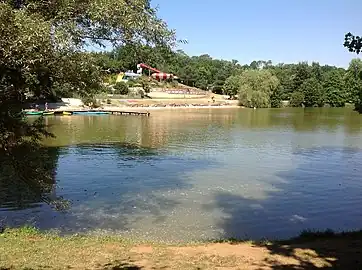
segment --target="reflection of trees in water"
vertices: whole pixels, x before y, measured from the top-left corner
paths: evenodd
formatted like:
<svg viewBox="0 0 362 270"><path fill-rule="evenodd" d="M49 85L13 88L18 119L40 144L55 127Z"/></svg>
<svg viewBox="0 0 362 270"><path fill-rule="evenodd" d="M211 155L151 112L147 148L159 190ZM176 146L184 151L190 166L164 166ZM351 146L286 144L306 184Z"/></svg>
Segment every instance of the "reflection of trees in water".
<svg viewBox="0 0 362 270"><path fill-rule="evenodd" d="M55 189L55 179L56 169L59 153L59 148L39 148L33 151L23 148L15 151L11 157L1 157L0 162L0 208L12 210L15 209L23 209L31 207L36 207L44 201L50 202L56 198Z"/></svg>
<svg viewBox="0 0 362 270"><path fill-rule="evenodd" d="M66 202L57 197L56 192L56 179L55 181L58 160L60 153L60 148L56 147L37 148L37 151L26 151L25 149L19 150L17 155L12 158L6 158L2 157L0 161L0 207L3 210L16 210L39 207L44 202L55 204L56 207L64 207ZM109 147L116 151L121 159L127 159L132 160L152 158L159 154L151 148L140 147L135 144L120 144L99 145L90 144L88 145L80 145L75 148L79 155L90 155L89 151L95 151L105 147Z"/></svg>
<svg viewBox="0 0 362 270"><path fill-rule="evenodd" d="M56 139L47 140L47 144L57 146L65 146L74 144L95 143L108 143L123 142L141 145L139 146L156 148L161 147L172 141L178 141L183 142L192 141L196 139L193 135L197 133L202 133L212 125L219 128L226 130L231 127L235 121L237 114L219 110L219 113L207 111L201 112L179 112L173 111L153 112L149 118L143 117L111 116L84 116L60 117L49 119L50 131L56 135ZM205 136L199 137L205 142Z"/></svg>
<svg viewBox="0 0 362 270"><path fill-rule="evenodd" d="M65 198L72 202L72 206L68 211L59 213L52 211L48 206L40 209L8 212L7 224L20 225L26 223L36 224L42 229L56 228L65 231L80 231L98 228L106 229L123 230L131 229L142 222L149 225L151 230L157 222L157 224L164 222L168 212L179 204L174 198L169 198L169 195L178 190L191 188L187 178L183 177L183 173L214 164L204 160L196 160L183 157L170 156L164 151L149 147L142 147L136 144L110 143L106 144L84 144L58 149L61 157L58 163L59 190ZM39 205L41 198L32 196L21 209ZM22 187L17 186L8 191L5 203L1 202L1 207L12 202L7 199Z"/></svg>
<svg viewBox="0 0 362 270"><path fill-rule="evenodd" d="M215 130L223 131L223 134L215 134L227 136L230 129L265 129L270 130L289 129L299 132L312 132L316 131L333 132L342 127L347 134L355 134L360 132L362 120L358 115L350 109L308 108L288 108L286 109L220 109L188 110L152 112L150 117L104 116L80 116L49 118L50 131L57 135L57 139L50 139L47 144L57 146L65 146L73 144L115 142L127 142L155 148L162 147L172 142L194 142L199 140L200 144L207 144L213 137ZM223 143L228 140L232 142L231 138L220 138L216 139ZM204 132L206 136L197 136Z"/></svg>
<svg viewBox="0 0 362 270"><path fill-rule="evenodd" d="M322 130L323 131L332 132L343 126L348 133L360 131L361 121L357 113L350 109L340 108L291 108L287 108L285 109L259 109L255 110L249 109L244 109L237 115L236 122L241 128L264 129L273 129L281 127L285 129L289 128L297 132Z"/></svg>

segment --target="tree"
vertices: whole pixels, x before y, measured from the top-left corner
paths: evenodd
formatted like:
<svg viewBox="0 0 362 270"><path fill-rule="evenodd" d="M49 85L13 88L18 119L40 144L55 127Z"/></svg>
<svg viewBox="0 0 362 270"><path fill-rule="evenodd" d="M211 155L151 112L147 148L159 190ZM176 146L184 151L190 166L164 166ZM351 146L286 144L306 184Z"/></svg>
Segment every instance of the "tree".
<svg viewBox="0 0 362 270"><path fill-rule="evenodd" d="M345 37L344 47L349 48L347 49L351 52L354 52L358 54L359 54L362 48L362 37L358 36L355 36L350 32L346 34Z"/></svg>
<svg viewBox="0 0 362 270"><path fill-rule="evenodd" d="M280 108L282 104L282 98L283 90L284 90L282 85L280 83L277 88L272 93L270 97L270 104L272 108Z"/></svg>
<svg viewBox="0 0 362 270"><path fill-rule="evenodd" d="M17 0L1 0L0 5L0 145L1 167L5 166L15 173L8 181L22 181L37 187L46 182L47 175L33 167L35 174L29 173L26 160L41 151L34 151L39 148L39 140L44 136L49 136L41 120L30 123L24 119L22 112L27 96L42 97L72 96L77 95L84 97L92 96L102 88L102 69L97 64L94 54L84 52L84 47L88 45L104 46L109 43L115 46L122 44L142 44L146 43L155 46L173 47L176 42L174 31L168 29L166 23L157 17L155 10L151 8L148 0L123 1L116 0L100 1L95 0L81 1L67 0L59 1Z"/></svg>
<svg viewBox="0 0 362 270"><path fill-rule="evenodd" d="M323 80L323 86L325 90L326 95L325 98L325 102L329 104L330 106L335 107L343 107L347 101L347 97L348 98L346 89L343 76L344 76L344 70L340 70L334 69L325 74Z"/></svg>
<svg viewBox="0 0 362 270"><path fill-rule="evenodd" d="M315 78L319 81L323 80L322 79L322 70L320 64L316 62L312 62L311 69L311 76Z"/></svg>
<svg viewBox="0 0 362 270"><path fill-rule="evenodd" d="M271 100L270 98L274 91L276 91L279 85L279 81L277 77L273 75L270 71L266 70L248 70L239 75L240 79L239 98L241 104L248 107L256 107L260 108L271 107Z"/></svg>
<svg viewBox="0 0 362 270"><path fill-rule="evenodd" d="M308 63L304 62L300 62L302 63L299 63L292 68L294 68L293 73L294 73L293 78L293 83L292 81L293 86L291 87L293 87L292 91L298 91L298 90L303 83L312 76L310 66L309 68Z"/></svg>
<svg viewBox="0 0 362 270"><path fill-rule="evenodd" d="M302 92L294 92L291 94L290 105L293 107L301 107L303 104L305 96L304 95Z"/></svg>
<svg viewBox="0 0 362 270"><path fill-rule="evenodd" d="M234 98L237 94L241 85L240 76L229 76L231 77L227 78L223 86L223 91L224 95L228 95L232 98Z"/></svg>
<svg viewBox="0 0 362 270"><path fill-rule="evenodd" d="M355 104L356 109L360 112L362 112L362 60L360 59L352 59L345 75L345 84L347 89L349 93L349 102L351 102Z"/></svg>
<svg viewBox="0 0 362 270"><path fill-rule="evenodd" d="M294 70L293 65L277 64L279 65L274 66L269 69L271 71L273 75L277 76L280 82L280 88L279 90L280 94L280 98L283 100L289 100L292 92L293 92L294 88L293 82L294 76Z"/></svg>
<svg viewBox="0 0 362 270"><path fill-rule="evenodd" d="M319 81L316 78L312 77L303 82L298 91L304 94L304 103L306 107L312 107L316 105L321 106L323 106L324 102L324 91L323 87Z"/></svg>
<svg viewBox="0 0 362 270"><path fill-rule="evenodd" d="M348 88L353 92L354 96L353 98L355 102L355 106L356 110L362 113L362 86L360 86L361 78L359 68L360 66L357 59L353 59L356 60L351 62L347 72L347 81L346 83ZM349 32L345 36L345 40L344 45L349 51L354 53L359 54L362 48L362 37L356 36Z"/></svg>

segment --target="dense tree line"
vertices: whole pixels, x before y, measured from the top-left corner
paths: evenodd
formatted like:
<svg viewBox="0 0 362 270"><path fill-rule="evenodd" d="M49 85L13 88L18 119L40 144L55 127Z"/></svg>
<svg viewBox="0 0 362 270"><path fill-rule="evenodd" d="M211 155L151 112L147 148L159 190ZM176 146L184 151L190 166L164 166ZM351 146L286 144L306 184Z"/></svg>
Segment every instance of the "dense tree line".
<svg viewBox="0 0 362 270"><path fill-rule="evenodd" d="M236 59L231 61L214 59L210 55L189 56L180 50L174 52L161 46L152 47L144 45L133 45L120 46L112 52L95 54L98 63L103 69L109 72L115 72L129 70L135 70L138 63L144 62L165 72L173 73L179 77L184 84L193 86L219 94L229 95L233 97L238 96L242 105L254 107L279 107L282 100L289 101L292 106L304 106L308 107L328 105L334 107L342 107L347 103L360 104L362 89L362 61L358 59L353 59L347 69L326 65L321 65L316 62L310 64L303 62L292 64L274 64L270 61L254 61L248 65L241 65Z"/></svg>

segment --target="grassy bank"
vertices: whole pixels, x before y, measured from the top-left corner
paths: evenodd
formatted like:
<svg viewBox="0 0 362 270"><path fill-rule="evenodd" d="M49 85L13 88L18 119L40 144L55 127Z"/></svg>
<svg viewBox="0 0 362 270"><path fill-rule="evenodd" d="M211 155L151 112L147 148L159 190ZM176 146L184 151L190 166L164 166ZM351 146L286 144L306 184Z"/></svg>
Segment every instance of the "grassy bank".
<svg viewBox="0 0 362 270"><path fill-rule="evenodd" d="M355 232L336 234L330 231L322 232L304 232L299 237L286 241L263 242L241 241L230 241L202 243L183 245L165 245L153 243L141 243L115 236L76 235L61 237L55 234L40 232L33 228L26 227L19 229L6 229L0 236L0 269L154 269L329 269L362 269L362 232Z"/></svg>

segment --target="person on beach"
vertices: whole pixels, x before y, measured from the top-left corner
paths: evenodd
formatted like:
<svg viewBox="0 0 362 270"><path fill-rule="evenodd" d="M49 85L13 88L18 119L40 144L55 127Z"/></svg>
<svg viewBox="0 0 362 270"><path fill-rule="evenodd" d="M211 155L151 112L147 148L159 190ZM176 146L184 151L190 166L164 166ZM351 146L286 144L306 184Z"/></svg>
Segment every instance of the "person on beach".
<svg viewBox="0 0 362 270"><path fill-rule="evenodd" d="M49 110L48 109L48 103L46 101L45 106L45 111Z"/></svg>

